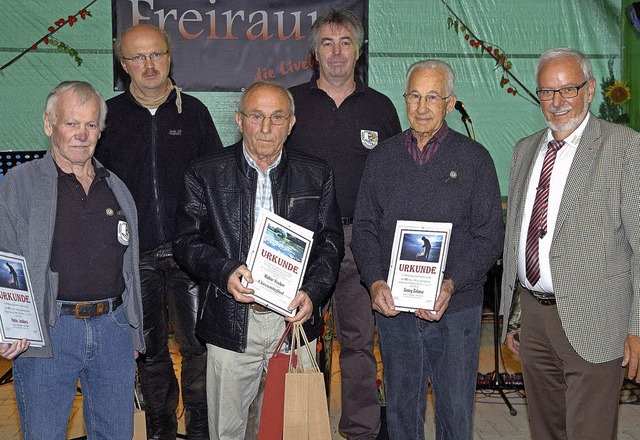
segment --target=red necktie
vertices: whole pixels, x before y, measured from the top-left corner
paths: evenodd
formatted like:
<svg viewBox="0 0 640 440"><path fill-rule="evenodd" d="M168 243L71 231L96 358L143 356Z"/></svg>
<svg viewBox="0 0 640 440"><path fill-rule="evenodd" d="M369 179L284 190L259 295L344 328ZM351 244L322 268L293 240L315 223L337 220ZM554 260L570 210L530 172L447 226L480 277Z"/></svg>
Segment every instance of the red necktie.
<svg viewBox="0 0 640 440"><path fill-rule="evenodd" d="M566 143L563 141L558 142L554 140L549 142L547 151L545 155L538 185L527 234L526 247L526 277L533 287L538 281L540 277L539 256L539 240L545 236L547 231L547 216L550 179L558 151Z"/></svg>

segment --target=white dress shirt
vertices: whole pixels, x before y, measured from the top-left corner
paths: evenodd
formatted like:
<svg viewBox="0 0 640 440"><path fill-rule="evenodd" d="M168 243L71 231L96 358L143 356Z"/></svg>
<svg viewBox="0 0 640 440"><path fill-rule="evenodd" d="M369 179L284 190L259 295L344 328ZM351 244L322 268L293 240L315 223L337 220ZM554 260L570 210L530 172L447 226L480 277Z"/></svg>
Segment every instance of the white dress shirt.
<svg viewBox="0 0 640 440"><path fill-rule="evenodd" d="M567 178L580 141L590 116L589 112L578 128L565 139L565 145L558 151L550 180L547 219L547 233L539 242L539 257L540 277L536 284L532 286L526 278L526 245L528 228L534 203L542 166L549 142L554 139L550 130L547 131L547 135L544 141L539 147L537 156L528 187L523 214L522 228L520 232L518 255L518 276L521 283L526 289L548 293L554 293L553 283L550 266L549 255L551 245L554 234L556 222Z"/></svg>

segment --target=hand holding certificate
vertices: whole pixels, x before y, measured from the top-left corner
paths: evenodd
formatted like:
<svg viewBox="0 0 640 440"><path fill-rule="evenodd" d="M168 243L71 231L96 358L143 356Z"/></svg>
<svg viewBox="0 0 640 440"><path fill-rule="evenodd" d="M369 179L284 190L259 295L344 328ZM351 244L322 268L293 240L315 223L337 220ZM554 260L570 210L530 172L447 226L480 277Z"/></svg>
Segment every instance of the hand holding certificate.
<svg viewBox="0 0 640 440"><path fill-rule="evenodd" d="M0 343L10 343L27 339L32 346L44 346L44 340L34 300L26 263L23 257L5 252L0 252ZM5 353L0 353L6 358Z"/></svg>
<svg viewBox="0 0 640 440"><path fill-rule="evenodd" d="M389 271L389 275L387 280L396 310L414 312L420 309L433 310L442 285L452 225L448 223L397 221Z"/></svg>
<svg viewBox="0 0 640 440"><path fill-rule="evenodd" d="M258 303L272 310L285 316L291 317L295 315L295 310L291 311L287 309L300 289L310 253L313 239L313 232L297 225L267 210L261 210L254 232L247 260L247 266L251 271L251 275L253 282L249 287L254 290L252 297ZM245 280L242 285L248 285Z"/></svg>

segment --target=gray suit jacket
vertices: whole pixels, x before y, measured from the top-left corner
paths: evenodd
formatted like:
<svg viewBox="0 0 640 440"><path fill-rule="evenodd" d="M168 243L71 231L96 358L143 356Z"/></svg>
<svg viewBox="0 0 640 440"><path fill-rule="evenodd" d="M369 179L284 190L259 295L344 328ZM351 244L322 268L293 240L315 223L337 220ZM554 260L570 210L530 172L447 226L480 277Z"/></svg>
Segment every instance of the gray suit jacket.
<svg viewBox="0 0 640 440"><path fill-rule="evenodd" d="M621 357L627 334L640 335L640 133L626 127L599 120L592 115L585 129L569 172L561 202L550 252L551 274L562 326L572 346L581 357L592 363L601 363ZM503 273L501 314L508 317L517 280L517 262L519 241L526 193L537 150L546 135L546 129L517 142L514 150L510 171Z"/></svg>

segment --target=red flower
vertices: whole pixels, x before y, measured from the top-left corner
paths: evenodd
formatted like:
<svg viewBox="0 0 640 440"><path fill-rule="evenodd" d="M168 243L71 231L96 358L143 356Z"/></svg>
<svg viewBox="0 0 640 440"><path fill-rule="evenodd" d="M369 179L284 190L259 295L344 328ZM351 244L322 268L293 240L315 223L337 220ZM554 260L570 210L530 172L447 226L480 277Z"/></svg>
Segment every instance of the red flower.
<svg viewBox="0 0 640 440"><path fill-rule="evenodd" d="M49 40L48 37L44 37L43 42L48 45L49 44Z"/></svg>
<svg viewBox="0 0 640 440"><path fill-rule="evenodd" d="M86 17L88 12L86 9L81 9L83 10L79 11L79 16L80 14L81 19L85 20Z"/></svg>
<svg viewBox="0 0 640 440"><path fill-rule="evenodd" d="M495 54L493 55L497 57L498 56L500 52L499 53L499 49L495 48L493 53Z"/></svg>
<svg viewBox="0 0 640 440"><path fill-rule="evenodd" d="M470 36L469 34L465 34L464 38L468 41L470 37Z"/></svg>
<svg viewBox="0 0 640 440"><path fill-rule="evenodd" d="M35 50L37 49L37 45L35 44L31 46L31 50Z"/></svg>
<svg viewBox="0 0 640 440"><path fill-rule="evenodd" d="M49 32L54 32L55 30L56 29L52 26L51 26L49 27L48 28Z"/></svg>
<svg viewBox="0 0 640 440"><path fill-rule="evenodd" d="M509 87L507 90L508 93L511 93L515 90L511 87Z"/></svg>
<svg viewBox="0 0 640 440"><path fill-rule="evenodd" d="M500 64L501 62L501 64L505 62L506 58L503 54L501 57L500 55L499 62Z"/></svg>
<svg viewBox="0 0 640 440"><path fill-rule="evenodd" d="M62 18L61 18L54 23L57 27L60 27L64 25L66 21Z"/></svg>
<svg viewBox="0 0 640 440"><path fill-rule="evenodd" d="M489 47L486 47L487 52L491 53L493 49L492 46L487 46Z"/></svg>
<svg viewBox="0 0 640 440"><path fill-rule="evenodd" d="M70 27L73 26L74 23L78 21L76 17L71 15L69 15L68 18L68 23Z"/></svg>

